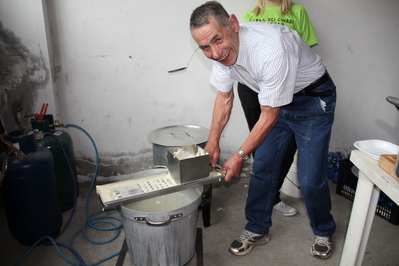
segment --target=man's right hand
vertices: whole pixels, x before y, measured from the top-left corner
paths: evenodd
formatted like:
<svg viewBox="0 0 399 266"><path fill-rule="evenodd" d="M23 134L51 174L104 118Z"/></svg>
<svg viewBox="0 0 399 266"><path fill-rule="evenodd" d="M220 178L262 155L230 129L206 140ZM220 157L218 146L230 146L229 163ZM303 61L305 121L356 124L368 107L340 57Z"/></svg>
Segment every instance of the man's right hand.
<svg viewBox="0 0 399 266"><path fill-rule="evenodd" d="M209 157L210 163L212 168L216 167L216 165L218 162L220 155L220 148L218 144L213 144L208 142L204 149L205 151L209 153Z"/></svg>

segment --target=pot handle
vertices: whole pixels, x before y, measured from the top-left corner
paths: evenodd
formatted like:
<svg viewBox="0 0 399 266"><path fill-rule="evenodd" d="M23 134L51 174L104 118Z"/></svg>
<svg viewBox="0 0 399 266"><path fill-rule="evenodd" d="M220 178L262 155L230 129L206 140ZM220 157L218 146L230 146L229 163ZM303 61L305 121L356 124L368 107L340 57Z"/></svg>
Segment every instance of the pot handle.
<svg viewBox="0 0 399 266"><path fill-rule="evenodd" d="M175 219L180 218L184 215L181 213L177 214L174 214L170 216L169 220L165 221L150 221L145 217L134 217L135 220L140 222L144 222L143 221L147 223L147 225L152 226L164 226L169 225L172 220Z"/></svg>
<svg viewBox="0 0 399 266"><path fill-rule="evenodd" d="M154 165L156 166L152 166L151 169L164 169L168 170L168 168L166 166L162 165Z"/></svg>
<svg viewBox="0 0 399 266"><path fill-rule="evenodd" d="M182 136L186 137L193 138L189 133L185 131L182 131L178 130L180 131L170 132L170 133L172 136L178 139ZM180 133L180 137L179 135Z"/></svg>

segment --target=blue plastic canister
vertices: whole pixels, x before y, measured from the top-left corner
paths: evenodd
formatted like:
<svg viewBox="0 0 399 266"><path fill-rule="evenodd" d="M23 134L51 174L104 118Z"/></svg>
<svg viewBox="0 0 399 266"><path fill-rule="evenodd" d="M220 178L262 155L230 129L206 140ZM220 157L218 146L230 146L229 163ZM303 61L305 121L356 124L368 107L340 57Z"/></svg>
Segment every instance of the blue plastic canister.
<svg viewBox="0 0 399 266"><path fill-rule="evenodd" d="M10 232L13 237L20 243L24 245L31 246L39 239L44 236L56 237L59 233L62 225L62 215L59 202L52 154L50 150L38 146L35 134L21 136L19 131L12 131L7 138L8 141L19 144L19 149L26 154L26 158L19 160L13 152L8 157L8 163L4 178L2 181L0 189ZM8 150L0 155L0 165L2 165L7 155Z"/></svg>

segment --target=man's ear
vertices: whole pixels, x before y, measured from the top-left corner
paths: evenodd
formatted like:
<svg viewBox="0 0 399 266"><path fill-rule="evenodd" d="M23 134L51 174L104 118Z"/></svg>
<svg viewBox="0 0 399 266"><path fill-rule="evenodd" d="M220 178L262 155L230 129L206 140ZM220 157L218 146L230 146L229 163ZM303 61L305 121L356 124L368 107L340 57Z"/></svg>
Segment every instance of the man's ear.
<svg viewBox="0 0 399 266"><path fill-rule="evenodd" d="M240 28L240 25L238 20L236 16L233 14L232 14L229 16L229 20L231 24L233 30L234 30L237 34Z"/></svg>

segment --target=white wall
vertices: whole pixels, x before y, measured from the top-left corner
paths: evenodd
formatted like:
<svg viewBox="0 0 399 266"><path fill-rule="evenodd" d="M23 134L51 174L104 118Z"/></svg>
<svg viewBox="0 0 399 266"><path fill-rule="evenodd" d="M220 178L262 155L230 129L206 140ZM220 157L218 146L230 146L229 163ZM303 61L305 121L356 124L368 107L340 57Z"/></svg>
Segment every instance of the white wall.
<svg viewBox="0 0 399 266"><path fill-rule="evenodd" d="M338 100L331 144L332 149L338 149L346 151L352 148L355 141L365 139L380 139L399 144L399 114L395 107L386 101L386 96L394 96L399 98L399 55L398 51L399 37L399 23L395 18L399 11L399 2L395 0L384 1L384 3L369 0L363 1L359 0L353 1L321 1L299 0L298 3L305 6L313 23L319 39L319 45L314 48L323 58L337 86L338 92Z"/></svg>
<svg viewBox="0 0 399 266"><path fill-rule="evenodd" d="M55 23L51 25L57 72L56 79L58 86L63 122L78 124L90 132L95 139L102 156L102 161L108 164L119 164L122 159L138 166L133 169L143 168L141 160L152 156L151 145L147 140L148 133L155 129L169 125L190 124L209 127L216 90L208 83L212 64L199 50L191 60L189 67L186 71L170 74L166 70L185 66L196 47L189 30L188 23L191 11L204 1L180 1L174 0L160 6L158 1L151 2L135 1L96 1L94 5L92 1L48 1L50 20ZM225 154L234 152L244 139L247 133L246 123L239 108L235 113L235 118L229 126L234 129L223 142ZM91 145L79 132L71 129L78 156L83 157L90 157ZM251 4L230 4L231 9L242 10L249 9ZM245 13L241 11L240 17Z"/></svg>
<svg viewBox="0 0 399 266"><path fill-rule="evenodd" d="M187 70L169 75L168 70L185 66L196 46L189 33L188 24L191 11L205 1L195 0L143 1L133 0L72 0L64 1L46 0L49 40L52 45L54 67L46 66L53 71L57 99L49 111L61 110L55 114L66 123L78 124L89 132L97 144L103 169L112 169L112 175L140 170L151 163L151 145L147 139L148 132L167 125L190 124L209 127L216 90L208 83L212 64L199 50L193 57ZM388 0L382 5L370 0L338 1L322 1L298 0L308 11L319 39L319 45L314 48L322 57L338 88L338 103L330 150L341 150L348 153L356 140L376 138L398 143L399 112L384 99L388 96L399 96L398 82L399 55L397 51L399 40L398 22L395 18L399 11L399 1ZM45 39L42 13L29 11L40 9L40 1L16 0L12 1L0 0L0 19L4 27L13 31L35 54L40 52L34 47ZM248 134L245 120L237 96L231 120L222 138L223 159L235 152ZM73 138L76 155L80 160L89 162L94 159L91 144L79 130L67 128ZM257 1L222 0L226 10L241 19L245 12L255 6ZM48 90L40 90L37 106L41 105L43 98L53 96ZM26 14L19 15L22 4ZM35 37L31 31L41 32ZM52 86L50 81L45 87ZM103 177L110 174L103 172Z"/></svg>

